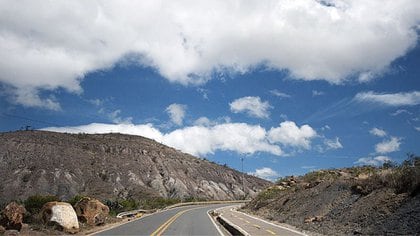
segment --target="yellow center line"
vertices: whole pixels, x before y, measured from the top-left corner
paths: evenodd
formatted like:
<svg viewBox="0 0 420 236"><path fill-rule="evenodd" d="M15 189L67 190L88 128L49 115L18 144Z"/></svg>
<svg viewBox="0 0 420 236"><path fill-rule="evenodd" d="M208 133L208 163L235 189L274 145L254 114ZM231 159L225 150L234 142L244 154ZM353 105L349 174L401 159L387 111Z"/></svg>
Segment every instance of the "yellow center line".
<svg viewBox="0 0 420 236"><path fill-rule="evenodd" d="M253 226L259 229L261 228L261 226L254 224L253 225Z"/></svg>
<svg viewBox="0 0 420 236"><path fill-rule="evenodd" d="M199 207L197 208L187 209L179 212L173 216L165 222L153 232L150 236L158 236L162 235L165 230L180 216L185 213L189 211L197 209L203 208L205 207Z"/></svg>
<svg viewBox="0 0 420 236"><path fill-rule="evenodd" d="M276 235L276 233L268 229L266 229L266 233L267 232L273 235Z"/></svg>

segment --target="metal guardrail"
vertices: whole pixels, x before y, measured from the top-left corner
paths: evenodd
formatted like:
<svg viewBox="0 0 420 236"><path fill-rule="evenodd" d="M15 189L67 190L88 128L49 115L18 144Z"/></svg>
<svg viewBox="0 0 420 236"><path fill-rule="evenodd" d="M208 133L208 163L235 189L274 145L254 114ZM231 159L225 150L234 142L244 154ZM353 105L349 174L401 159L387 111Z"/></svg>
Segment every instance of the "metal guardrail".
<svg viewBox="0 0 420 236"><path fill-rule="evenodd" d="M116 217L119 218L121 218L129 216L134 216L140 214L145 214L150 213L155 211L153 210L146 210L142 209L138 209L136 210L128 211L119 213Z"/></svg>

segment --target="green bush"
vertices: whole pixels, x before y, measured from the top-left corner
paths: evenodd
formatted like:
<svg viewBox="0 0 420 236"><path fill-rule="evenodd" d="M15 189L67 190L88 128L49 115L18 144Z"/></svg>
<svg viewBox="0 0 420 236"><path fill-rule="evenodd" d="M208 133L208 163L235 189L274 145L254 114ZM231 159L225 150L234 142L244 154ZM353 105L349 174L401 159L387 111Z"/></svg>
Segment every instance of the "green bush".
<svg viewBox="0 0 420 236"><path fill-rule="evenodd" d="M67 201L67 202L73 206L78 202L85 197L87 196L81 195L75 195L75 196Z"/></svg>
<svg viewBox="0 0 420 236"><path fill-rule="evenodd" d="M139 203L133 199L125 199L127 200L123 200L119 201L119 204L123 207L121 208L125 211L128 211L138 209L139 205Z"/></svg>
<svg viewBox="0 0 420 236"><path fill-rule="evenodd" d="M35 195L29 197L23 202L27 211L32 214L36 214L39 213L44 204L48 202L56 201L60 201L60 200L57 196L49 195Z"/></svg>
<svg viewBox="0 0 420 236"><path fill-rule="evenodd" d="M182 202L178 199L170 198L165 198L160 197L156 198L151 198L140 202L140 206L145 209L160 209L170 205L171 205Z"/></svg>

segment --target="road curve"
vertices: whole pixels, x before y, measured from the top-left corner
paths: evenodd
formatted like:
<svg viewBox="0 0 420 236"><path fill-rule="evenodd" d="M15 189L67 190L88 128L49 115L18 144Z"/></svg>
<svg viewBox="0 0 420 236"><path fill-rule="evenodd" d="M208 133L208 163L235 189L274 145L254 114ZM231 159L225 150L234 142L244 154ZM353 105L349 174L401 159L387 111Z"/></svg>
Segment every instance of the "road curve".
<svg viewBox="0 0 420 236"><path fill-rule="evenodd" d="M219 208L225 206L236 205L234 204L212 204L210 205L199 205L180 207L155 213L151 215L143 217L139 219L111 229L97 233L96 235L150 235L154 236L167 235L198 235L196 236L205 235L220 235L219 231L211 220L207 213L210 210Z"/></svg>

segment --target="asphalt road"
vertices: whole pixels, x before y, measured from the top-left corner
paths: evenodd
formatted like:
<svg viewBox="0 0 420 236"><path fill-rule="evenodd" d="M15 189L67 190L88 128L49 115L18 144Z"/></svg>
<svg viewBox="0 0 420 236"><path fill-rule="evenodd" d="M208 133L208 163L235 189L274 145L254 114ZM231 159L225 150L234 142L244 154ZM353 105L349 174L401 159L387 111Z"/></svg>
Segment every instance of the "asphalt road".
<svg viewBox="0 0 420 236"><path fill-rule="evenodd" d="M244 234L253 236L254 235L266 235L273 236L277 235L286 236L302 236L307 234L272 223L256 217L237 211L233 207L229 206L217 210L218 214L219 212L223 218L227 220L232 224L234 224L237 228L239 227Z"/></svg>
<svg viewBox="0 0 420 236"><path fill-rule="evenodd" d="M159 212L119 226L106 231L103 231L94 235L150 235L154 236L167 235L194 235L198 236L203 235L220 235L220 234L216 227L208 216L207 211L225 206L233 205L231 204L214 204L205 206L200 205L181 207Z"/></svg>

